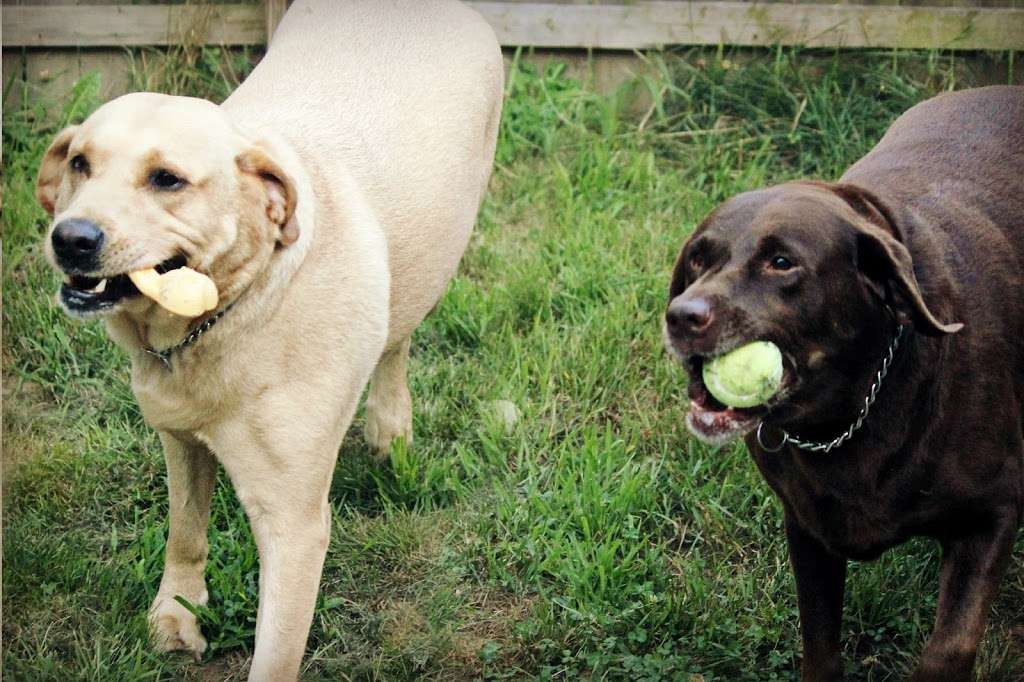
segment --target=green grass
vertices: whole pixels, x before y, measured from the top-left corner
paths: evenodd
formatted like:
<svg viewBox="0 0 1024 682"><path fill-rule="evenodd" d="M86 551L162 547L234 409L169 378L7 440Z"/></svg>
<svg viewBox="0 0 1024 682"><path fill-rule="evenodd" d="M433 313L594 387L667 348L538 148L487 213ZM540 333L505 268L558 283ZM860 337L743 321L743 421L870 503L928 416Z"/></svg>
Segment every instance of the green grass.
<svg viewBox="0 0 1024 682"><path fill-rule="evenodd" d="M935 53L817 54L780 50L735 55L709 51L652 57L647 78L613 95L600 95L553 66L540 72L517 60L511 73L493 183L467 256L445 299L414 337L411 373L416 441L377 466L363 441L361 414L344 442L332 486L333 532L303 674L307 680L515 679L736 680L793 679L799 660L798 624L778 505L740 445L713 451L691 440L683 427L684 377L661 349L659 320L676 251L701 217L725 197L753 187L800 176L833 178L875 142L896 114L940 90L973 82L967 63ZM148 651L144 615L160 577L167 501L159 443L143 424L129 390L127 362L96 324L74 324L52 303L57 280L42 260L39 244L47 219L32 199L35 167L51 136L64 122L81 119L96 103L96 80L85 80L58 107L26 94L24 108L4 112L4 397L3 674L13 680L241 679L253 644L258 564L244 515L223 476L216 492L210 535L209 606L200 612L211 647L201 664ZM938 552L933 544L919 540L889 553L874 564L851 564L844 629L845 662L852 680L902 679L912 668L934 618ZM1024 568L1016 560L995 606L978 666L985 680L1008 681L1024 677ZM199 54L187 80L171 69L159 83L222 98L239 70ZM511 401L520 415L513 425L500 418L498 401Z"/></svg>

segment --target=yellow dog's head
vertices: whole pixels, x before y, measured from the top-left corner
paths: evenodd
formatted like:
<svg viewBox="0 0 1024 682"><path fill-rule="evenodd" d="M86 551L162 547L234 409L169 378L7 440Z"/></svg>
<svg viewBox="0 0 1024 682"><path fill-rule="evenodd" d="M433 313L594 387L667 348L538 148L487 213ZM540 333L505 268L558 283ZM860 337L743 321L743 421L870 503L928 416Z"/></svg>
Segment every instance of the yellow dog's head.
<svg viewBox="0 0 1024 682"><path fill-rule="evenodd" d="M296 187L265 144L248 138L236 128L219 107L205 100L136 92L106 103L81 124L60 131L41 161L36 197L53 218L44 246L48 260L66 276L58 298L71 315L84 317L121 312L140 317L150 314L155 306L140 294L125 274L154 267L163 272L187 265L213 279L225 305L246 288L271 259L276 248L294 243L299 230L294 218Z"/></svg>

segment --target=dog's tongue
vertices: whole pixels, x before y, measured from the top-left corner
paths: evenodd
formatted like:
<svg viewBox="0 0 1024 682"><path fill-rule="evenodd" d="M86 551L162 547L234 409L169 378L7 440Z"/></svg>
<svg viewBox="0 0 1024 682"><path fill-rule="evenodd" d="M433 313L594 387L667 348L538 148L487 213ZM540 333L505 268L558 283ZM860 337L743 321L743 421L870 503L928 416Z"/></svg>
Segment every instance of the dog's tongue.
<svg viewBox="0 0 1024 682"><path fill-rule="evenodd" d="M190 268L182 267L168 272L162 275L154 269L141 270L129 273L129 277L142 294L153 300L168 311L181 316L194 317L215 308L218 302L218 294L216 286L210 278Z"/></svg>

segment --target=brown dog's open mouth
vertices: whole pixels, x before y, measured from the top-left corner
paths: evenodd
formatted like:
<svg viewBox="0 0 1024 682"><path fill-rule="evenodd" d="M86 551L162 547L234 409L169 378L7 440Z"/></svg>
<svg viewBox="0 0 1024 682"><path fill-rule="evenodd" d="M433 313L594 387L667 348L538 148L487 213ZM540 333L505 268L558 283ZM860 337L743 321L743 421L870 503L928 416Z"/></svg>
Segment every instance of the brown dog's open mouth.
<svg viewBox="0 0 1024 682"><path fill-rule="evenodd" d="M693 434L706 443L718 446L741 437L755 428L760 420L767 414L773 405L781 401L792 381L793 373L788 365L785 366L782 386L776 396L768 404L747 408L733 408L722 404L709 393L704 383L703 374L704 356L692 355L686 359L685 364L689 377L688 395L690 399L690 408L686 418L688 427Z"/></svg>
<svg viewBox="0 0 1024 682"><path fill-rule="evenodd" d="M109 311L118 303L125 299L140 294L138 290L126 274L120 274L104 278L75 275L70 275L60 288L60 301L69 313L85 316ZM186 258L180 254L161 262L155 269L161 273L180 268L186 265Z"/></svg>

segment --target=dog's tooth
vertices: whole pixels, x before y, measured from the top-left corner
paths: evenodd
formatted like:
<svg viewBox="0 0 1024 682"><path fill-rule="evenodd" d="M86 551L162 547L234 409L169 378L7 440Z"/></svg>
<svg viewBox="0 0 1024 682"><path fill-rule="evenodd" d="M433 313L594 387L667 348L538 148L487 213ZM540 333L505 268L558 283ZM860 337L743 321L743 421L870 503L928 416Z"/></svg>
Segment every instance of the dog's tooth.
<svg viewBox="0 0 1024 682"><path fill-rule="evenodd" d="M93 292L98 293L102 293L105 291L108 279L102 279L99 283L93 290Z"/></svg>

